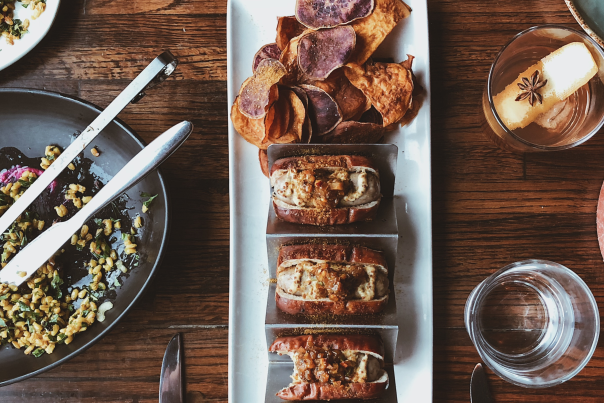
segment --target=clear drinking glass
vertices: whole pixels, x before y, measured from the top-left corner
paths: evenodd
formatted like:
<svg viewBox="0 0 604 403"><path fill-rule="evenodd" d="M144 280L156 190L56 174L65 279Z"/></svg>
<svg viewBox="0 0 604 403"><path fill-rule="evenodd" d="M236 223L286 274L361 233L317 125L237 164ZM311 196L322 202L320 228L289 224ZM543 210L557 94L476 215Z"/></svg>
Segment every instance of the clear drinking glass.
<svg viewBox="0 0 604 403"><path fill-rule="evenodd" d="M500 52L492 65L482 99L482 105L484 113L482 128L486 135L500 147L516 153L563 150L577 146L591 138L604 124L604 52L592 38L582 32L562 26L552 25L544 25L528 29L515 36ZM571 42L583 42L589 49L600 70L589 82L568 98L567 102L556 117L541 125L533 122L526 127L512 131L507 129L498 115L492 98L501 92L508 85L516 80L519 74L553 51Z"/></svg>
<svg viewBox="0 0 604 403"><path fill-rule="evenodd" d="M531 388L549 387L567 381L583 369L594 353L599 336L600 326L599 312L594 296L580 277L566 267L553 262L541 260L527 260L508 265L487 278L472 291L465 305L465 326L484 363L503 379L516 385Z"/></svg>

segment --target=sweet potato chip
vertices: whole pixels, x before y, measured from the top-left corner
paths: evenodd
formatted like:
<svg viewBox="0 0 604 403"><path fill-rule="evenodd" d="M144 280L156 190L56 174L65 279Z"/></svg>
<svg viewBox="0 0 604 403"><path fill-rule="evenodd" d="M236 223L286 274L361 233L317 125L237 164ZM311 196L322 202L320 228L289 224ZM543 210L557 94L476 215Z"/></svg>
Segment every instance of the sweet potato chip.
<svg viewBox="0 0 604 403"><path fill-rule="evenodd" d="M340 25L346 24L357 19L366 17L370 15L374 7L374 0L297 0L296 7L296 16L299 21L306 26L314 29L334 27Z"/></svg>
<svg viewBox="0 0 604 403"><path fill-rule="evenodd" d="M358 121L364 123L372 123L377 124L381 126L383 126L383 119L381 115L375 108L376 107L371 106L367 111L363 113L361 117Z"/></svg>
<svg viewBox="0 0 604 403"><path fill-rule="evenodd" d="M380 141L388 130L387 128L377 124L352 121L347 121L339 124L335 129L321 137L320 140L322 143L341 144L365 144L376 143Z"/></svg>
<svg viewBox="0 0 604 403"><path fill-rule="evenodd" d="M239 109L242 114L252 119L258 119L265 116L271 104L278 96L278 91L276 85L286 73L285 67L279 61L272 59L264 59L259 64L253 76L245 81L242 86L239 93Z"/></svg>
<svg viewBox="0 0 604 403"><path fill-rule="evenodd" d="M290 124L290 116L293 112L291 103L287 95L282 88L279 88L279 100L272 105L267 114L265 119L266 135L266 140L272 141L281 137L286 134L287 131Z"/></svg>
<svg viewBox="0 0 604 403"><path fill-rule="evenodd" d="M303 130L301 142L304 143L310 143L312 136L312 123L310 119L310 116L308 112L309 105L309 101L308 97L306 93L302 88L298 87L291 87L291 88L303 103L306 110L306 115Z"/></svg>
<svg viewBox="0 0 604 403"><path fill-rule="evenodd" d="M424 88L419 84L414 74L413 76L414 89L412 95L412 101L411 105L409 109L401 121L399 122L403 127L409 124L417 116L426 97L426 92Z"/></svg>
<svg viewBox="0 0 604 403"><path fill-rule="evenodd" d="M355 47L356 39L356 35L354 29L348 25L339 27L309 32L301 37L298 46L298 62L300 69L307 78L314 80L321 80L327 78L331 72L344 65L350 57Z"/></svg>
<svg viewBox="0 0 604 403"><path fill-rule="evenodd" d="M372 104L383 117L383 127L387 126L391 124L399 122L404 116L411 105L413 88L413 83L412 72L400 64L388 63L368 63L363 66L353 65L348 65L345 70L345 74L352 84L363 92L370 100Z"/></svg>
<svg viewBox="0 0 604 403"><path fill-rule="evenodd" d="M295 16L287 16L285 17L279 17L278 20L277 32L276 41L277 46L282 50L286 48L289 42L294 38L301 35L307 28L297 20Z"/></svg>
<svg viewBox="0 0 604 403"><path fill-rule="evenodd" d="M267 178L269 177L268 156L267 151L262 149L259 149L259 161L261 168L262 172Z"/></svg>
<svg viewBox="0 0 604 403"><path fill-rule="evenodd" d="M295 85L301 80L303 74L300 69L298 63L298 46L300 39L302 35L292 39L287 46L283 51L281 56L280 61L287 71L286 75L282 80L284 84Z"/></svg>
<svg viewBox="0 0 604 403"><path fill-rule="evenodd" d="M306 117L306 110L303 103L292 89L285 87L280 87L280 100L275 105L276 108L281 102L282 99L284 104L286 104L289 109L288 120L286 131L282 133L276 133L272 130L268 131L268 140L272 143L281 144L298 143L302 140L304 124Z"/></svg>
<svg viewBox="0 0 604 403"><path fill-rule="evenodd" d="M264 118L256 119L251 119L240 112L239 103L240 97L237 97L231 109L231 120L237 132L248 142L260 148L267 148L269 145L264 143L265 135L265 129Z"/></svg>
<svg viewBox="0 0 604 403"><path fill-rule="evenodd" d="M267 137L266 139L269 144L280 144L299 143L303 136L303 128L306 117L306 110L303 103L293 90L287 87L279 86L279 100L273 104L266 117L266 131Z"/></svg>
<svg viewBox="0 0 604 403"><path fill-rule="evenodd" d="M354 53L349 62L363 65L376 50L386 37L400 21L410 15L411 9L401 0L375 0L375 7L373 12L369 17L354 21L351 25L354 29L357 35L357 42Z"/></svg>
<svg viewBox="0 0 604 403"><path fill-rule="evenodd" d="M361 90L352 85L346 76L343 69L338 69L331 74L326 80L313 82L312 84L322 89L334 98L340 108L342 115L344 121L351 120L359 120L362 114L371 107L371 103Z"/></svg>
<svg viewBox="0 0 604 403"><path fill-rule="evenodd" d="M309 101L308 113L312 124L313 136L320 136L334 129L342 120L342 115L340 109L334 99L326 92L322 89L311 85L299 85L307 94Z"/></svg>
<svg viewBox="0 0 604 403"><path fill-rule="evenodd" d="M254 73L262 60L266 59L270 59L279 60L281 55L281 51L277 44L273 43L271 44L265 45L258 51L254 57L253 68Z"/></svg>

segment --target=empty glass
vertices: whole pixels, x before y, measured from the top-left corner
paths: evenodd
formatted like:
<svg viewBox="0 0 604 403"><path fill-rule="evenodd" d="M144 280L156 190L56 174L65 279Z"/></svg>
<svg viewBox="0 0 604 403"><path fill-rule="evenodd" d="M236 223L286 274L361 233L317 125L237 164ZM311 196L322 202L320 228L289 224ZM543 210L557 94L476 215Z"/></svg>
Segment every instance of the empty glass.
<svg viewBox="0 0 604 403"><path fill-rule="evenodd" d="M503 379L516 385L531 388L542 388L559 384L572 378L587 364L596 348L600 329L600 319L597 305L592 293L582 279L569 269L557 263L541 260L528 260L509 265L493 274L474 289L467 300L465 310L465 326L484 363Z"/></svg>

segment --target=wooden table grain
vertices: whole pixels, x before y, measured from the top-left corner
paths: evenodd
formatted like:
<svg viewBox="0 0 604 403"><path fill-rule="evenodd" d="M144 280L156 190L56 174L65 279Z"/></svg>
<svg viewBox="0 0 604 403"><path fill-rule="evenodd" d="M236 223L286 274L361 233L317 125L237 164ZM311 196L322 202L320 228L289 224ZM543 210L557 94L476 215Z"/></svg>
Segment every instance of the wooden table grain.
<svg viewBox="0 0 604 403"><path fill-rule="evenodd" d="M129 314L102 341L68 363L32 379L0 388L0 402L157 402L159 375L165 345L176 332L184 333L187 403L227 402L228 269L229 233L226 66L226 0L63 0L55 23L45 40L19 62L0 73L0 87L26 87L51 90L77 96L104 108L152 58L169 48L182 62L172 78L134 107L130 106L119 116L148 142L179 120L191 119L197 128L188 144L162 166L173 199L173 228L166 257L149 291ZM516 155L496 148L480 131L480 98L490 66L499 49L518 31L547 22L579 28L562 0L485 1L429 0L432 96L434 275L434 402L468 402L470 373L479 358L463 327L463 308L468 294L483 278L509 263L528 258L550 259L572 268L589 284L604 311L604 264L598 248L595 223L596 202L604 176L604 138L601 133L579 148L559 153ZM495 402L604 402L604 353L600 347L587 367L570 382L544 390L527 390L507 384L488 371Z"/></svg>

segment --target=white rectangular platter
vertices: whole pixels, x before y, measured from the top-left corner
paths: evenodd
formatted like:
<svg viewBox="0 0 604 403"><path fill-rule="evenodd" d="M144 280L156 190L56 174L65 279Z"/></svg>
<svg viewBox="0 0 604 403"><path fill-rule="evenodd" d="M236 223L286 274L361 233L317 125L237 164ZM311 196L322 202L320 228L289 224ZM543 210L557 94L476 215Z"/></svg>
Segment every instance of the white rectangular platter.
<svg viewBox="0 0 604 403"><path fill-rule="evenodd" d="M406 54L414 55L413 71L426 93L420 113L411 124L388 134L383 142L395 144L399 147L398 165L394 196L400 235L394 279L400 330L394 363L396 386L399 402L432 402L433 356L432 238L431 187L430 101L428 23L426 0L407 0L413 10L410 17L400 23L376 52L376 57L389 57L398 62L406 60ZM230 214L229 366L228 371L229 403L264 401L268 367L264 323L269 280L265 235L269 202L269 181L260 171L257 148L244 140L229 124ZM229 111L243 81L252 74L252 58L261 46L274 41L278 16L294 15L295 0L229 0L227 26Z"/></svg>

